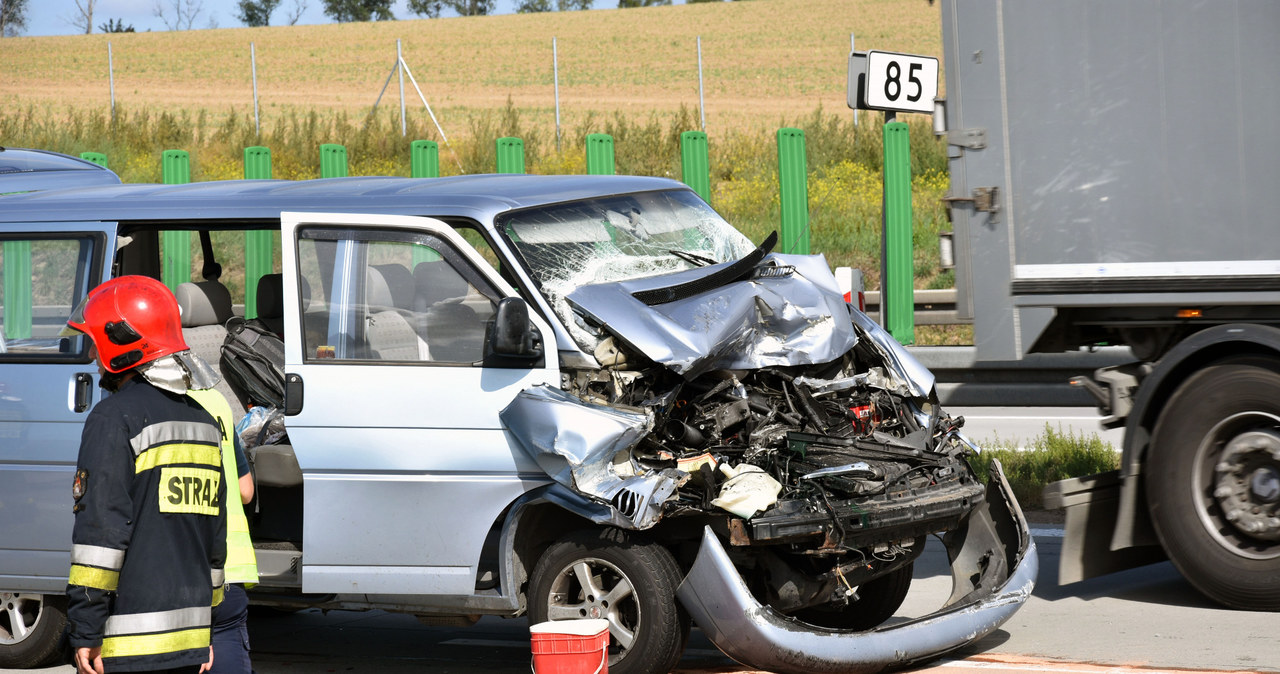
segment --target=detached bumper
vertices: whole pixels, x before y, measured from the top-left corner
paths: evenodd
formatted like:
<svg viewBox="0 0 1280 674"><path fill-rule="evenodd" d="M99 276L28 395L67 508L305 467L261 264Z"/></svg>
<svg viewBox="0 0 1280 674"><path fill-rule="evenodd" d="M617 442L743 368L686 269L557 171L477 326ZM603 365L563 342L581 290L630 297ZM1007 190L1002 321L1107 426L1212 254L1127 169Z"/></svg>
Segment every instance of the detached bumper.
<svg viewBox="0 0 1280 674"><path fill-rule="evenodd" d="M878 672L930 659L978 640L995 630L1023 605L1033 590L1039 562L1027 525L997 462L993 462L986 503L971 514L965 524L944 539L952 565L954 590L945 607L932 614L903 623L861 632L846 632L815 627L790 619L755 600L713 532L706 528L697 560L677 591L678 596L697 624L724 653L746 666L784 674L838 673L843 674Z"/></svg>

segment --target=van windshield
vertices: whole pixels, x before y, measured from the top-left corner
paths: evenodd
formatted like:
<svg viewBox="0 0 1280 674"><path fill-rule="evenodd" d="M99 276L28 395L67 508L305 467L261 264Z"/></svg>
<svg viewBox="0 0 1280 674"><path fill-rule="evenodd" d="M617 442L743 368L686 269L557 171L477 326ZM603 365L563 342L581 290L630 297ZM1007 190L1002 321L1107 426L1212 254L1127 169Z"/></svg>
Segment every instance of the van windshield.
<svg viewBox="0 0 1280 674"><path fill-rule="evenodd" d="M569 319L563 298L580 286L652 276L738 259L754 250L753 244L690 190L672 190L611 196L558 204L515 212L506 216L499 225L523 259L531 275L562 319Z"/></svg>

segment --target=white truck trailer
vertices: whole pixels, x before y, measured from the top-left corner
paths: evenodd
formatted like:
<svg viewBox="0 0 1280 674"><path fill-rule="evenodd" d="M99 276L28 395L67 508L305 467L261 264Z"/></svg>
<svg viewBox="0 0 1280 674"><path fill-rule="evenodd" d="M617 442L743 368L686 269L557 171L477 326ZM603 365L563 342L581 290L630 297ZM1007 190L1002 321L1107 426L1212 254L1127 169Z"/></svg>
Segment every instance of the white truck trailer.
<svg viewBox="0 0 1280 674"><path fill-rule="evenodd" d="M1069 582L1168 557L1195 587L1224 605L1257 610L1280 610L1280 126L1280 3L1263 0L1083 0L1061 1L943 0L941 9L946 86L937 126L949 147L958 311L973 324L977 360L1002 360L1109 345L1130 346L1135 361L1076 379L1096 396L1107 427L1124 427L1122 463L1119 471L1050 485L1045 498L1069 513L1059 581Z"/></svg>

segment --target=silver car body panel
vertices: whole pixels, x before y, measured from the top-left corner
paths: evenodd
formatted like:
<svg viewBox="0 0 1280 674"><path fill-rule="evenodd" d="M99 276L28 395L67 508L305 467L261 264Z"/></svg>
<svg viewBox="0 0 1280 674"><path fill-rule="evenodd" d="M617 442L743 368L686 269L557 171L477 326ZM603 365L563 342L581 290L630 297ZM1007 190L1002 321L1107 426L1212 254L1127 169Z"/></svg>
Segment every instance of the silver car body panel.
<svg viewBox="0 0 1280 674"><path fill-rule="evenodd" d="M850 323L840 318L848 312L838 285L823 256L774 255L766 257L757 270L777 270L776 274L760 274L687 298L650 306L634 297L634 293L685 283L710 275L733 263L727 263L661 276L580 287L568 295L567 301L645 356L687 377L713 369L756 369L773 366L814 364L836 360L854 346L857 338Z"/></svg>
<svg viewBox="0 0 1280 674"><path fill-rule="evenodd" d="M995 630L1016 612L1032 594L1038 569L1038 555L1028 527L997 462L993 462L992 480L988 487L988 503L973 513L965 526L948 537L948 551L952 561L954 592L945 607L927 616L858 633L817 628L788 618L755 600L714 533L706 528L696 562L678 589L678 596L695 621L713 643L733 659L749 667L785 674L868 674L923 661L972 643ZM1015 552L1001 543L1011 539L1019 541ZM977 584L970 581L973 576L981 577Z"/></svg>

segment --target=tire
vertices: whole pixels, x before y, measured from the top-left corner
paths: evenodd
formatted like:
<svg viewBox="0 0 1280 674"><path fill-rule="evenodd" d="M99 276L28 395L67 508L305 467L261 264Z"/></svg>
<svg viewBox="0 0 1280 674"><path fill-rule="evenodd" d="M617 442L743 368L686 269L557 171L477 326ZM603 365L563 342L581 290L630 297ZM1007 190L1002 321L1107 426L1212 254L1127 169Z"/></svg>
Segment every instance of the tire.
<svg viewBox="0 0 1280 674"><path fill-rule="evenodd" d="M616 529L576 532L550 546L535 566L529 586L529 611L531 625L550 620L601 618L610 620L609 674L665 674L673 669L681 657L690 632L691 620L674 595L682 574L670 553L660 545L642 541L627 532Z"/></svg>
<svg viewBox="0 0 1280 674"><path fill-rule="evenodd" d="M43 666L51 663L60 654L66 623L66 600L63 596L22 593L0 592L0 667L25 669Z"/></svg>
<svg viewBox="0 0 1280 674"><path fill-rule="evenodd" d="M815 607L795 612L795 617L804 622L821 627L843 630L867 630L880 625L890 618L901 606L911 585L913 573L912 563L859 586L856 591L859 598L840 610L822 607Z"/></svg>
<svg viewBox="0 0 1280 674"><path fill-rule="evenodd" d="M1172 396L1162 412L1154 432L1144 477L1152 523L1167 554L1186 579L1206 596L1231 608L1280 611L1280 518L1280 404L1280 363L1262 358L1248 358L1211 365L1191 376Z"/></svg>

